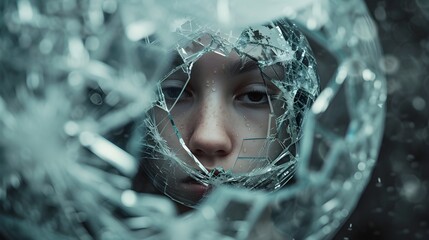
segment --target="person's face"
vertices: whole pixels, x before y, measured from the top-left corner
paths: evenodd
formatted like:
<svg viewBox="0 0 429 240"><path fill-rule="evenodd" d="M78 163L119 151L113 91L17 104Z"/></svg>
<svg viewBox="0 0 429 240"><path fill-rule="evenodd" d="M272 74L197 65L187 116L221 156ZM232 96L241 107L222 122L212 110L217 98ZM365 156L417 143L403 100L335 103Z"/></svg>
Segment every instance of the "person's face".
<svg viewBox="0 0 429 240"><path fill-rule="evenodd" d="M204 169L211 174L216 170L237 173L247 173L258 167L262 167L277 157L282 148L277 144L267 140L276 133L275 112L280 110L280 106L272 98L280 92L272 83L263 79L256 62L242 59L234 51L226 57L211 51L201 57L194 63L190 77L181 70L174 73L161 82L161 88L175 128L169 118L168 112L160 108L154 108L153 117L160 135L174 154L189 167L202 173ZM164 159L159 161L152 161L153 166L160 171L155 177L154 181L160 183L165 190L165 194L172 196L180 201L197 203L211 186L207 186L195 180L182 168L171 159ZM195 156L200 165L187 152L187 148ZM181 144L178 135L184 140Z"/></svg>

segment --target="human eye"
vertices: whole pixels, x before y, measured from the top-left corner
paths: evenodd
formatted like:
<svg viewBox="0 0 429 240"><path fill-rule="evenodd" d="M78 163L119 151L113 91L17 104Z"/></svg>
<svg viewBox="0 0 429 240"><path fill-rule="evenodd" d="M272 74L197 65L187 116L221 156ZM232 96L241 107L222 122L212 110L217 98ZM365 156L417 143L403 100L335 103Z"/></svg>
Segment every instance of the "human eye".
<svg viewBox="0 0 429 240"><path fill-rule="evenodd" d="M192 97L192 95L190 91L186 89L186 87L183 81L177 80L167 80L162 83L161 87L164 97L166 101L176 101L177 99L182 100L186 100Z"/></svg>
<svg viewBox="0 0 429 240"><path fill-rule="evenodd" d="M265 86L261 85L262 86L251 86L247 88L244 89L237 95L235 99L240 102L246 104L264 104L268 103L268 95L267 90Z"/></svg>

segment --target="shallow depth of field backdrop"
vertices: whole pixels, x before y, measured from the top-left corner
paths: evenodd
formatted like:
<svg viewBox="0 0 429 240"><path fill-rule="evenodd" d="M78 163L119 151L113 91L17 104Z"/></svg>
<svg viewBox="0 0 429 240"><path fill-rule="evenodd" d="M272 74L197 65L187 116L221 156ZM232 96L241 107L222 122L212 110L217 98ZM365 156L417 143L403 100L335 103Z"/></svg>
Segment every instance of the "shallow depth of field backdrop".
<svg viewBox="0 0 429 240"><path fill-rule="evenodd" d="M360 201L353 214L337 234L335 239L429 239L429 111L429 2L424 0L399 1L401 0L374 1L366 0L367 5L371 14L377 23L380 40L385 57L386 73L388 92L386 126L380 154L371 180L362 196Z"/></svg>
<svg viewBox="0 0 429 240"><path fill-rule="evenodd" d="M375 1L365 0L370 13L377 23L379 36L384 55L380 65L387 78L387 89L388 97L386 106L387 110L384 135L378 160L369 183L361 197L358 205L354 211L334 237L334 239L348 240L353 239L429 239L429 138L429 27L429 1L425 0L379 0ZM56 143L48 147L53 150L51 155L43 155L38 157L55 159L53 156L66 154L60 150L66 147L50 139L48 134L40 143L49 140ZM34 209L35 202L33 198L28 198L25 192L15 191L16 196L32 203L30 207ZM25 122L32 129L38 130L32 118ZM19 177L17 181L11 181L11 185L16 187L20 185ZM57 106L59 110L67 112L67 106ZM58 115L49 115L52 119L56 119L60 122L65 119L58 119ZM11 1L1 1L0 6L13 3ZM47 96L57 98L65 97L57 94ZM36 111L29 111L33 115L44 115ZM82 204L88 210L92 209L90 205ZM109 221L110 227L119 225ZM43 206L48 202L43 197ZM135 89L121 89L125 92ZM61 179L53 170L52 174ZM45 124L49 128L62 126L52 126ZM53 69L60 72L65 69ZM24 157L31 158L23 152ZM66 27L77 27L72 24ZM19 66L26 69L30 66ZM28 172L34 169L29 166ZM49 77L55 78L59 76L53 75ZM109 229L118 233L117 229ZM150 59L150 54L144 56ZM131 108L136 111L140 108ZM138 91L138 96L143 95ZM22 132L27 132L22 127ZM81 57L77 51L77 57ZM98 99L90 99L94 102ZM40 49L44 49L42 44ZM72 147L68 148L73 151Z"/></svg>

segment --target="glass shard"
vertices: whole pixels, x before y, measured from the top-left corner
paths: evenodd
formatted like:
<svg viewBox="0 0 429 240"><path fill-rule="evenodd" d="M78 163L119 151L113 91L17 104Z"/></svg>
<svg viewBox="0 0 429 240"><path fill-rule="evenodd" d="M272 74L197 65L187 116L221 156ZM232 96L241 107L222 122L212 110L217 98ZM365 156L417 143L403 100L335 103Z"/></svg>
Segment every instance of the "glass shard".
<svg viewBox="0 0 429 240"><path fill-rule="evenodd" d="M334 0L296 2L275 0L262 4L258 1L220 1L202 4L187 0L179 4L149 1L18 0L1 2L0 10L4 19L0 24L0 76L2 80L0 92L0 236L8 238L77 239L325 239L330 237L349 215L367 182L377 157L384 123L385 79L379 64L381 56L374 25L362 1L355 0L338 3Z"/></svg>

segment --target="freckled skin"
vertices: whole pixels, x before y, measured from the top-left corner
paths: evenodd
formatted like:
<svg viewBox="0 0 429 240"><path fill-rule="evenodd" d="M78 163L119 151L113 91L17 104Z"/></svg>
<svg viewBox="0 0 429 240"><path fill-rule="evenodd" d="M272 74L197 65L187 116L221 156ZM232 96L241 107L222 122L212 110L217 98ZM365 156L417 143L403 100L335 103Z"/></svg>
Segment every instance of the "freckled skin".
<svg viewBox="0 0 429 240"><path fill-rule="evenodd" d="M183 85L187 77L177 80L175 76L162 82L164 88L178 83L184 86L187 91L171 110L171 115L186 145L203 166L209 171L215 168L221 168L238 172L250 172L255 164L246 166L246 162L241 162L239 168L235 167L236 160L240 153L246 156L257 156L261 151L264 145L264 141L247 142L242 150L243 139L252 138L266 138L268 133L273 132L267 126L275 127L275 120L269 118L270 112L269 104L261 101L256 103L246 94L256 90L263 91L266 100L266 86L257 68L247 72L234 75L227 71L227 66L239 60L239 55L233 51L227 58L213 52L209 52L196 61L192 69L191 78L187 86ZM165 169L169 171L157 175L153 181L160 183L166 195L171 196L177 201L198 203L203 196L188 184L184 184L183 180L189 176L184 170L170 161L156 161L152 163L156 169ZM153 112L154 121L158 124L157 129L165 140L169 148L176 153L179 158L193 168L198 169L195 163L182 147L177 137L165 111L155 108Z"/></svg>

